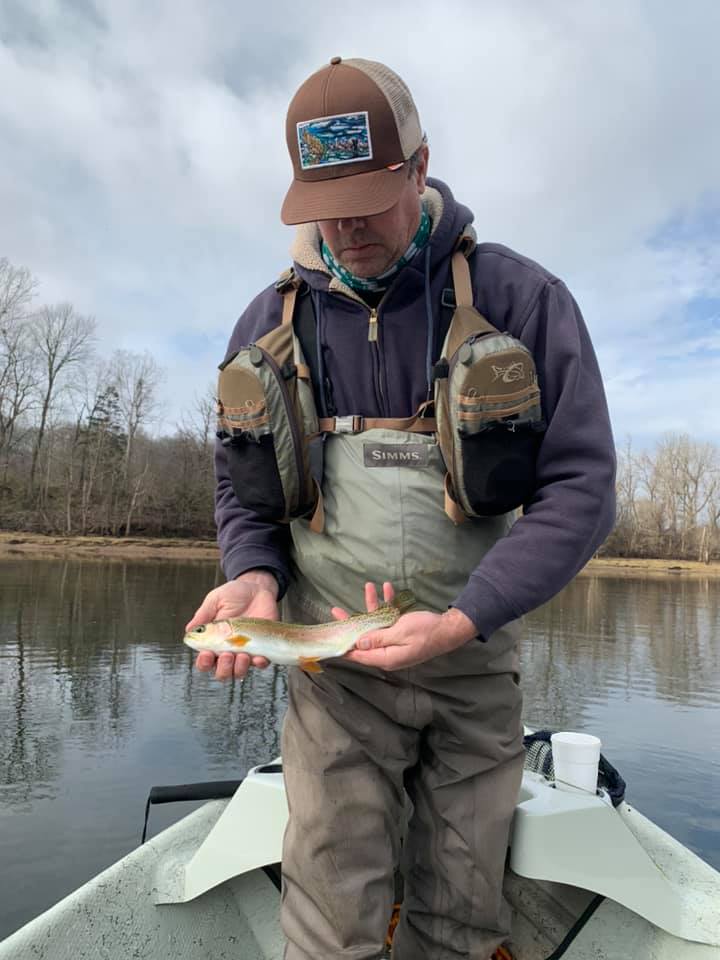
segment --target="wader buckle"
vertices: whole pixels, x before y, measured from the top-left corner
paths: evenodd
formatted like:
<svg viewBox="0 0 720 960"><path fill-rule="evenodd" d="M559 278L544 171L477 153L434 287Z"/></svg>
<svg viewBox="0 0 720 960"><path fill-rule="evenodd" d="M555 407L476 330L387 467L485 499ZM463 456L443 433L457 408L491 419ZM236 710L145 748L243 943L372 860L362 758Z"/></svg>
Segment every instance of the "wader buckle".
<svg viewBox="0 0 720 960"><path fill-rule="evenodd" d="M354 415L343 416L335 417L335 427L334 432L344 434L355 434L361 432L362 426L362 417Z"/></svg>

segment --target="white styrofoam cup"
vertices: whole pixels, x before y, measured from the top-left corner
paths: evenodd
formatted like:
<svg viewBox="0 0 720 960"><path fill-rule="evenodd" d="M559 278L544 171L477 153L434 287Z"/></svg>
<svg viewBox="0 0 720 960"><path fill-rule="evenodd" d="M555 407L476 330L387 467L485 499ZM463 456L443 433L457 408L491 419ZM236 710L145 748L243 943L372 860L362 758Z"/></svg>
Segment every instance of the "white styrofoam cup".
<svg viewBox="0 0 720 960"><path fill-rule="evenodd" d="M601 742L599 738L593 735L573 732L559 732L551 735L554 772L557 787L561 789L566 785L594 793L597 791L597 781Z"/></svg>

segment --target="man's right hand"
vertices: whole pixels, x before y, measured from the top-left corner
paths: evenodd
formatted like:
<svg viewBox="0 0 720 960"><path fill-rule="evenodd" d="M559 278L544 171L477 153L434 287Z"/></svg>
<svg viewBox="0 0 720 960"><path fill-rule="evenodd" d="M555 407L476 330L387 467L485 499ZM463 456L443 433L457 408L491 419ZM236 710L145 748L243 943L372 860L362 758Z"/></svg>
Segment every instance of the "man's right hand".
<svg viewBox="0 0 720 960"><path fill-rule="evenodd" d="M272 574L264 570L249 571L209 592L203 602L185 628L186 632L201 624L216 620L239 617L279 620L278 597L278 582ZM215 677L219 680L226 680L234 677L240 679L244 678L251 665L263 669L270 664L266 658L244 654L223 653L217 656L209 651L201 651L197 656L195 665L199 671L210 672L215 668Z"/></svg>

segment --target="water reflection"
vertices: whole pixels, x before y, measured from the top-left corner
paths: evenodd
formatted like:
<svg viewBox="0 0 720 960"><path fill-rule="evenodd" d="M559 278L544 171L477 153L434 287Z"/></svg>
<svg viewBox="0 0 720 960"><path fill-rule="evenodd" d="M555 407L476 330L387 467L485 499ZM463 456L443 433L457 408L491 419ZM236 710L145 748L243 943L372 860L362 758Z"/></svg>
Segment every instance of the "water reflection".
<svg viewBox="0 0 720 960"><path fill-rule="evenodd" d="M220 581L219 570L211 563L34 560L21 557L0 563L0 854L11 891L0 909L0 938L137 844L144 800L151 784L234 778L276 754L286 698L286 672L282 667L253 672L244 683L221 684L193 670L193 653L181 644L183 626L205 593ZM720 866L719 824L707 801L720 787L716 744L720 738L719 581L602 577L577 579L552 602L525 618L522 660L527 719L556 728L592 729L601 735L608 755L627 776L633 802L712 863ZM163 826L169 814L153 812L154 830ZM23 892L33 888L32 905Z"/></svg>
<svg viewBox="0 0 720 960"><path fill-rule="evenodd" d="M651 580L598 577L577 578L554 600L525 618L522 657L527 716L544 717L549 709L558 724L582 721L587 705L598 698L605 700L609 694L638 694L671 701L688 706L719 705L720 647L716 641L720 622L720 582L705 580Z"/></svg>
<svg viewBox="0 0 720 960"><path fill-rule="evenodd" d="M278 732L285 695L285 672L272 669L255 673L243 684L219 685L192 669L193 654L181 644L182 627L201 598L219 579L214 565L58 561L46 563L25 560L3 565L0 593L0 643L3 685L7 689L0 712L4 729L10 734L0 746L0 779L5 803L28 800L38 788L47 796L47 787L61 775L60 756L69 743L81 750L123 751L131 739L153 735L151 720L159 704L182 705L175 727L188 726L201 738L204 755L219 765L250 765L277 749Z"/></svg>

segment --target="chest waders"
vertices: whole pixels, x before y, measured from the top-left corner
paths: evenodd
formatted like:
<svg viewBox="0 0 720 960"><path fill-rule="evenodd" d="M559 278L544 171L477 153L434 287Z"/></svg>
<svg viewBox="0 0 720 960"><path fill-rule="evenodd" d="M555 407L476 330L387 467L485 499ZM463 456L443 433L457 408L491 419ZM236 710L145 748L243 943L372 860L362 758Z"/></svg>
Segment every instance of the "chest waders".
<svg viewBox="0 0 720 960"><path fill-rule="evenodd" d="M337 604L353 612L362 605L366 580L381 584L385 579L415 594L419 608L443 613L467 583L468 576L493 544L510 530L511 515L489 517L460 524L450 523L444 509L446 470L436 436L393 429L374 428L358 434L338 432L326 436L324 453L323 494L324 528L319 535L305 518L291 523L293 575L288 591L288 618L314 623L327 619L329 608Z"/></svg>
<svg viewBox="0 0 720 960"><path fill-rule="evenodd" d="M521 780L524 756L517 654L518 623L508 623L484 642L476 640L412 668L390 673L339 658L324 662L321 675L290 669L281 751L290 814L282 848L283 886L281 921L288 942L284 960L329 960L343 957L379 959L395 902L403 901L391 948L393 960L486 960L510 932L509 910L501 894L508 835ZM435 436L374 427L359 434L331 433L326 439L323 489L324 531L318 535L305 518L291 522L293 573L284 602L284 618L297 622L326 621L332 604L355 610L362 604L364 582L389 580L416 593L419 608L443 613L467 582L468 574L511 524L508 515L452 524L444 511L445 468Z"/></svg>
<svg viewBox="0 0 720 960"><path fill-rule="evenodd" d="M450 957L486 960L509 931L509 912L501 893L508 834L522 774L521 692L517 680L517 623L508 623L484 642L479 639L410 669L391 673L339 659L325 662L322 675L290 670L281 750L290 813L283 849L282 925L287 938L286 960L368 960L380 957L398 890L398 867L402 876L403 903L393 941L393 960L446 960ZM487 551L511 528L512 513L468 519L458 516L448 492L448 471L434 419L419 416L403 421L379 421L353 417L320 419L325 444L322 491L312 516L291 521L292 576L283 604L284 619L297 622L325 621L333 604L353 611L362 605L365 581L388 581L414 592L420 609L444 613Z"/></svg>

